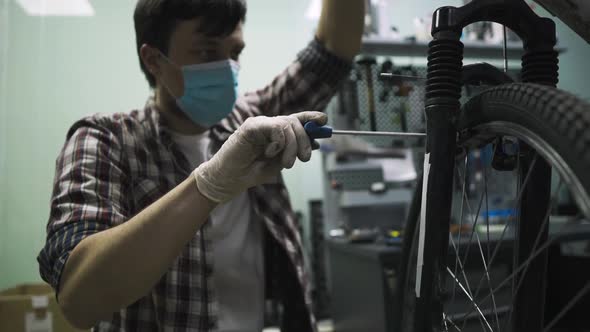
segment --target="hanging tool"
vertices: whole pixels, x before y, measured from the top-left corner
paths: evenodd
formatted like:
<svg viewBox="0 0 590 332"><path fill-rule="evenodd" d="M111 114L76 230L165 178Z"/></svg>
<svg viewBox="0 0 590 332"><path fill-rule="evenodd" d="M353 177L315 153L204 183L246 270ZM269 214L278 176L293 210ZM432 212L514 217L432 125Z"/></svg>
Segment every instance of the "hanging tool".
<svg viewBox="0 0 590 332"><path fill-rule="evenodd" d="M304 128L306 132L311 139L315 139L328 138L334 135L342 135L365 136L377 136L396 137L403 138L401 137L414 138L424 137L427 135L424 133L417 133L395 132L362 131L342 130L333 130L333 128L329 126L320 126L315 122L311 121L304 124Z"/></svg>
<svg viewBox="0 0 590 332"><path fill-rule="evenodd" d="M370 57L366 57L357 61L358 64L365 69L365 74L367 82L367 91L368 107L370 126L371 131L376 131L376 109L374 96L373 73L373 67L376 63L375 58Z"/></svg>
<svg viewBox="0 0 590 332"><path fill-rule="evenodd" d="M358 82L362 75L357 67L355 67L348 79L342 84L337 95L338 107L338 117L344 117L345 123L345 127L350 128L354 128L358 123L360 117L359 113Z"/></svg>
<svg viewBox="0 0 590 332"><path fill-rule="evenodd" d="M389 77L385 77L384 74L393 74L394 70L394 63L390 60L385 60L381 65L380 72L379 70L378 80L382 82L382 86L383 86L382 90L379 94L379 102L383 103L387 102L387 101L391 94L393 90L394 85L393 80L389 79Z"/></svg>
<svg viewBox="0 0 590 332"><path fill-rule="evenodd" d="M503 25L503 49L504 69L504 73L507 73L508 71L508 62L507 43L507 29L505 25Z"/></svg>

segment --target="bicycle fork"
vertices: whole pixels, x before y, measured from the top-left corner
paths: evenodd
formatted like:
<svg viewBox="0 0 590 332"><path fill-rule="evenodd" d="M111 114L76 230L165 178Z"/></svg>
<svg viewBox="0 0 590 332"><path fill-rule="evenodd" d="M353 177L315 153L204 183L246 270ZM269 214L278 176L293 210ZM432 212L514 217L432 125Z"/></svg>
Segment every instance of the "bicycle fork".
<svg viewBox="0 0 590 332"><path fill-rule="evenodd" d="M442 330L443 298L445 286L446 260L449 242L448 238L451 214L453 180L457 139L457 130L454 121L460 109L463 45L460 40L463 28L472 23L483 21L493 21L509 27L523 40L525 54L522 59L522 80L528 82L556 86L558 74L555 29L555 23L549 19L538 17L524 1L504 0L475 0L462 7L441 7L433 13L432 31L433 41L429 44L425 110L427 117L427 135L423 198L419 228L419 239L416 286L416 313L424 315L414 319L414 332ZM534 250L531 245L534 241L528 234L539 233L546 238L547 230L540 229L543 217L537 208L549 203L551 170L546 162L540 158L533 166L530 181L535 184L525 191L520 211L521 225L526 224L526 232L521 232L519 253L517 264L524 261ZM530 307L523 305L524 297L545 286L546 254L535 259L523 280L527 286L516 298L514 328L519 331L541 331L543 322L543 308L544 298L535 299L539 305ZM530 159L524 158L524 164L530 163Z"/></svg>

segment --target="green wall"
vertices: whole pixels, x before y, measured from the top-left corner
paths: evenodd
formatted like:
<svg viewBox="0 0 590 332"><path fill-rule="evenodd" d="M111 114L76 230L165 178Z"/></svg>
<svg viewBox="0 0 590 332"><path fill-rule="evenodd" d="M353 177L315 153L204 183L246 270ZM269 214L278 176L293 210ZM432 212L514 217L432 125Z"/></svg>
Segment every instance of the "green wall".
<svg viewBox="0 0 590 332"><path fill-rule="evenodd" d="M13 0L0 0L0 189L0 289L22 282L39 280L35 258L44 241L55 158L63 143L66 130L73 121L85 115L100 112L126 111L143 106L148 94L148 88L140 71L135 53L132 14L135 1L108 0L92 1L97 16L91 18L27 17ZM268 82L293 59L295 55L311 38L314 24L302 18L309 1L275 0L250 0L246 34L247 47L242 60L241 91L256 89ZM585 84L590 72L585 60L590 59L590 47L566 28L559 26L560 39L569 52L561 58L561 86L588 99L590 92ZM322 198L321 159L316 154L310 163L297 165L294 169L284 172L296 209L306 212L308 200ZM442 3L434 0L422 1L398 0L391 16L404 35L413 33L411 18L426 15L429 10ZM457 4L456 0L445 3Z"/></svg>

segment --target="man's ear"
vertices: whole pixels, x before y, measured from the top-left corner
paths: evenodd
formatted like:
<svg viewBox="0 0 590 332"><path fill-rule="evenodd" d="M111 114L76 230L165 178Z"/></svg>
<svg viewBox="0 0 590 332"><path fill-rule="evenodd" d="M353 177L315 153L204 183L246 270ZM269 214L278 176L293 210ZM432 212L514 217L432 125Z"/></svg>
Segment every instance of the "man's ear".
<svg viewBox="0 0 590 332"><path fill-rule="evenodd" d="M144 43L140 48L140 58L144 65L147 69L154 77L158 77L161 73L160 52L156 49Z"/></svg>

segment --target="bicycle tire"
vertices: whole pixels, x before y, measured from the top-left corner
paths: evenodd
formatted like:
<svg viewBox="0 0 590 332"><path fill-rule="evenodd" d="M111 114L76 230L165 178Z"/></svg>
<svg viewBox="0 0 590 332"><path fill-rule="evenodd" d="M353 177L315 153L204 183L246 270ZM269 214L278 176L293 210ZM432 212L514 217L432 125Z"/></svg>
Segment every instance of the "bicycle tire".
<svg viewBox="0 0 590 332"><path fill-rule="evenodd" d="M590 105L569 93L550 87L527 83L513 83L494 87L470 99L462 108L457 120L458 136L458 146L479 146L501 135L510 135L522 140L531 146L554 167L562 174L567 173L564 180L573 192L575 200L585 216L590 218L590 172L586 172L590 164L590 131L585 129L590 127ZM402 255L409 258L404 260L408 265L400 267L400 287L402 316L401 331L412 331L411 317L420 317L420 313L412 312L412 277L415 272L412 268L412 254L416 251L417 237L412 236L410 243L404 243ZM413 217L407 220L406 228L410 234L415 234L418 229L418 218ZM419 201L414 199L410 211L420 210ZM434 280L436 276L428 276Z"/></svg>
<svg viewBox="0 0 590 332"><path fill-rule="evenodd" d="M571 178L566 179L568 185L580 190L575 198L586 216L590 216L590 196L587 191L590 186L590 172L586 172L590 164L590 109L590 104L569 93L551 87L528 83L513 83L492 88L474 97L465 104L458 120L458 130L464 134L463 140L471 140L475 138L474 133L466 133L474 128L483 124L493 122L501 122L510 123L523 127L542 140L545 144L553 149L561 160L550 161L551 165L558 167L567 166L571 167ZM529 144L535 145L539 143L530 140ZM568 172L568 170L559 169L560 172ZM555 164L563 161L563 165ZM531 138L521 137L526 140Z"/></svg>

